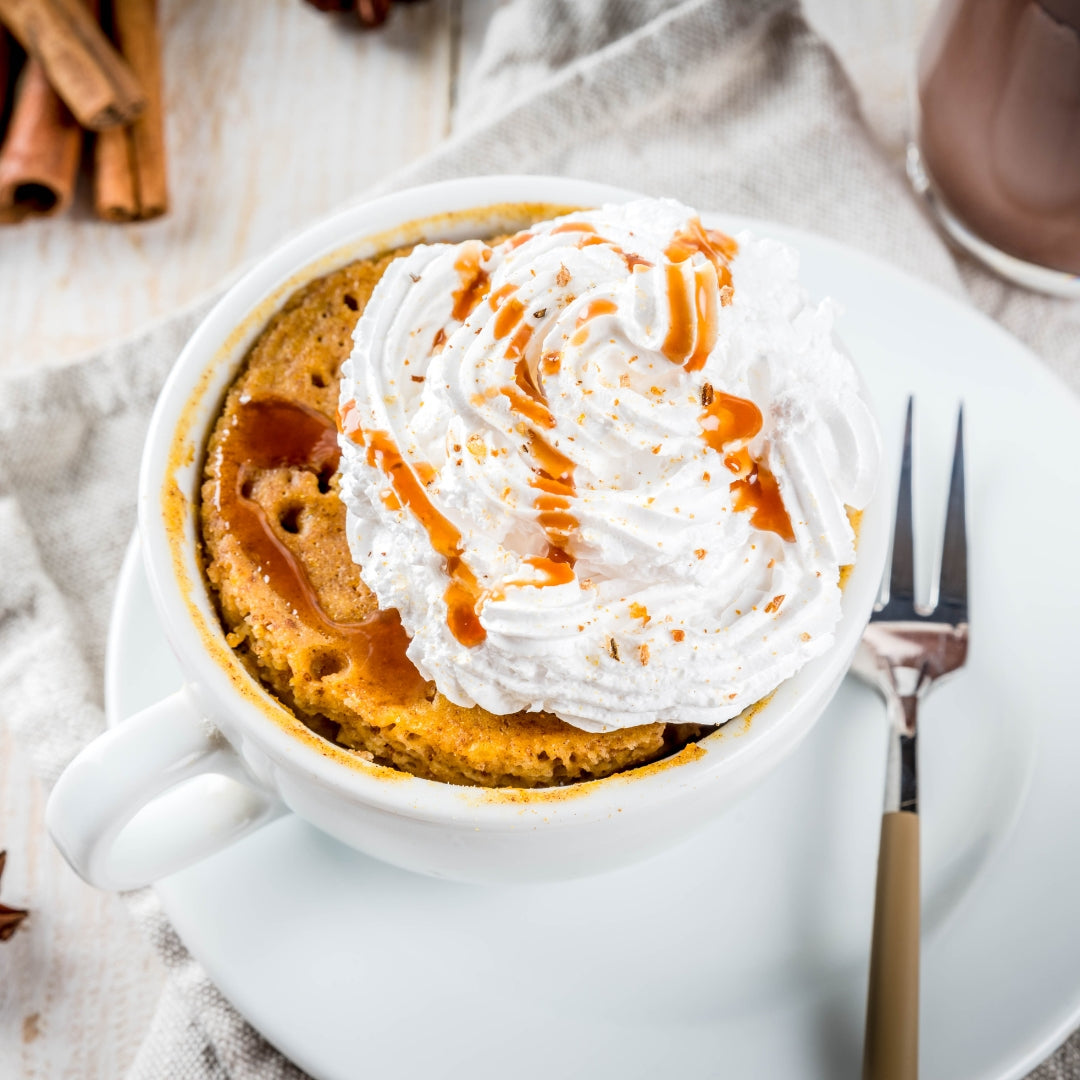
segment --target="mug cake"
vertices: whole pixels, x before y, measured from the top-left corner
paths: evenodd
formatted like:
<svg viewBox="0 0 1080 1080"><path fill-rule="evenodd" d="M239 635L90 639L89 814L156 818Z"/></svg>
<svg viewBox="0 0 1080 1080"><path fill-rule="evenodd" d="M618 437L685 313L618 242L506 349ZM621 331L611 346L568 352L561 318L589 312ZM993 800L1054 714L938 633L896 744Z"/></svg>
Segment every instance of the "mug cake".
<svg viewBox="0 0 1080 1080"><path fill-rule="evenodd" d="M314 731L368 759L424 778L456 784L533 788L601 778L660 759L741 713L833 643L843 569L854 562L857 514L871 496L878 455L877 434L850 362L834 341L832 305L810 303L798 279L795 253L775 241L705 229L693 210L667 200L641 200L558 217L507 237L423 245L352 263L301 288L265 326L227 395L208 442L200 514L204 565L230 645L259 680Z"/></svg>

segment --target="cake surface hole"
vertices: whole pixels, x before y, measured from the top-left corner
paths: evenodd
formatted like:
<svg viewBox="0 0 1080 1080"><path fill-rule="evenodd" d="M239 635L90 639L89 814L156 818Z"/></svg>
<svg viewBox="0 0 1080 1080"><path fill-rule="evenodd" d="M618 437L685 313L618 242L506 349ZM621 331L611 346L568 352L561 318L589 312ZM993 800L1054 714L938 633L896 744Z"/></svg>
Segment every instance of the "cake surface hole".
<svg viewBox="0 0 1080 1080"><path fill-rule="evenodd" d="M301 518L303 514L303 507L296 505L285 508L279 515L279 523L284 531L291 534L298 534L300 530Z"/></svg>
<svg viewBox="0 0 1080 1080"><path fill-rule="evenodd" d="M348 658L338 650L326 648L313 650L309 656L309 670L314 677L321 680L340 673L348 666Z"/></svg>

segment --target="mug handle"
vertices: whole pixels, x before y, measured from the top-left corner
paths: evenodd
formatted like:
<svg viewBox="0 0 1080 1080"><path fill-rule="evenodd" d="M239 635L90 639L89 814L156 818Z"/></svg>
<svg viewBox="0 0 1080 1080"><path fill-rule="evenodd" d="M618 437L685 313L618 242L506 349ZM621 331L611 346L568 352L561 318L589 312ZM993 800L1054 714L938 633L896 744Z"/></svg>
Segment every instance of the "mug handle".
<svg viewBox="0 0 1080 1080"><path fill-rule="evenodd" d="M68 765L53 788L46 810L46 825L56 845L72 868L90 884L103 889L122 891L144 886L203 858L278 817L288 809L272 794L256 786L227 740L199 712L186 687L97 737ZM183 784L199 776L199 784Z"/></svg>

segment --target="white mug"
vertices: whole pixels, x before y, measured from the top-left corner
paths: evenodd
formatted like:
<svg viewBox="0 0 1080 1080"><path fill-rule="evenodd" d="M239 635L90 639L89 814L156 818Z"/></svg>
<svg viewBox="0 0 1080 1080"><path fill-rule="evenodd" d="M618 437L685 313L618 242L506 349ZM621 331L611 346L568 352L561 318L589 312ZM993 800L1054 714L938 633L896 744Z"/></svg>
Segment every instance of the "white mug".
<svg viewBox="0 0 1080 1080"><path fill-rule="evenodd" d="M368 761L317 736L255 680L229 647L199 565L196 538L203 447L230 383L268 319L299 286L348 262L421 240L451 240L515 230L529 221L539 206L552 210L625 201L635 193L593 183L541 176L469 178L407 190L339 212L271 253L229 290L189 340L163 388L151 421L141 468L138 502L142 551L159 616L187 679L184 689L95 739L62 774L48 803L46 824L62 853L79 874L98 887L120 890L144 885L219 849L288 810L360 851L413 871L470 882L514 882L580 876L636 861L688 836L773 768L805 736L837 689L872 610L887 549L889 511L880 489L862 515L857 563L846 584L834 646L781 685L764 703L666 760L601 780L548 789L482 789L424 780ZM224 774L242 783L222 786L211 802L176 785L205 773Z"/></svg>

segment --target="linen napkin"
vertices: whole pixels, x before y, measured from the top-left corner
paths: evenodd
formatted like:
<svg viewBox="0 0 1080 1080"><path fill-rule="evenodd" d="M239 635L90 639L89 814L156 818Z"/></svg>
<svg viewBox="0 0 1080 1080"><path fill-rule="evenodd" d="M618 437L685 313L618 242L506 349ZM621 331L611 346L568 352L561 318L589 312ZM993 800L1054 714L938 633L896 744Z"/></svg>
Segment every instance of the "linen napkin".
<svg viewBox="0 0 1080 1080"><path fill-rule="evenodd" d="M387 181L384 189L467 174L541 171L612 182L699 206L755 215L812 229L876 254L979 305L1035 349L1073 388L1080 388L1080 304L1039 298L998 281L947 248L907 189L898 154L905 112L899 85L909 54L870 64L858 40L822 22L819 35L793 0L512 0L498 9L473 72L464 85L457 115L469 119L436 153ZM103 728L102 671L107 614L123 552L134 523L134 495L140 446L155 395L181 346L208 308L212 297L133 338L69 366L30 371L0 382L0 716L27 751L42 780L49 785L79 748ZM285 1080L303 1076L238 1016L183 947L150 890L130 894L130 907L170 974L155 1017L128 1080ZM1037 1080L1080 1078L1080 1037L1076 1036L1032 1075Z"/></svg>

